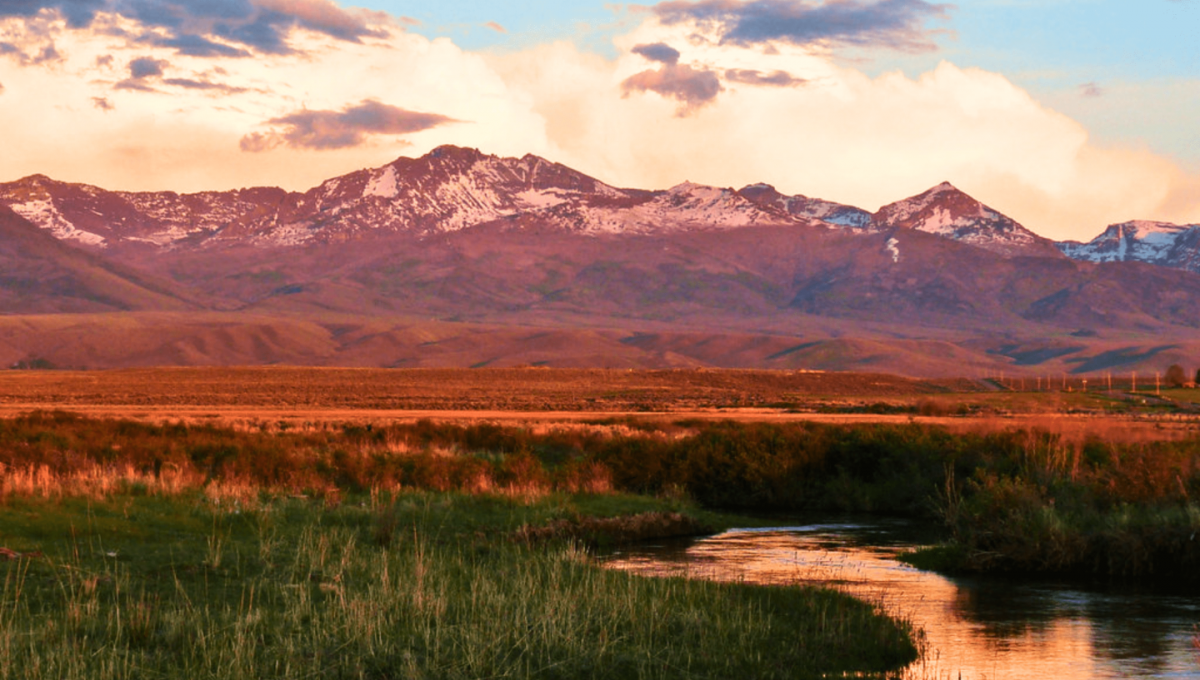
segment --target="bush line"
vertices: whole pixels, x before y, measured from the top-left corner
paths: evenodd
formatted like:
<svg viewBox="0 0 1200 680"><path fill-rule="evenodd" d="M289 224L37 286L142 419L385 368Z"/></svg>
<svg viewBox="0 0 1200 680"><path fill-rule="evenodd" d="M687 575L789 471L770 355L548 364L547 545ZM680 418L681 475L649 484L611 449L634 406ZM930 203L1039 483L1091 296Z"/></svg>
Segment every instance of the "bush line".
<svg viewBox="0 0 1200 680"><path fill-rule="evenodd" d="M1034 429L955 434L934 425L833 425L682 421L671 423L611 420L542 429L484 424L469 426L423 422L383 426L241 427L148 424L124 420L89 419L62 412L35 412L0 424L0 496L106 495L119 491L167 495L200 488L215 501L251 503L263 493L315 495L335 505L343 493L420 489L533 497L557 491L600 493L618 491L691 498L709 508L745 510L841 510L943 519L952 537L940 552L925 555L948 568L985 571L1029 571L1124 578L1171 577L1178 581L1200 584L1200 439L1114 443L1092 438L1077 442Z"/></svg>

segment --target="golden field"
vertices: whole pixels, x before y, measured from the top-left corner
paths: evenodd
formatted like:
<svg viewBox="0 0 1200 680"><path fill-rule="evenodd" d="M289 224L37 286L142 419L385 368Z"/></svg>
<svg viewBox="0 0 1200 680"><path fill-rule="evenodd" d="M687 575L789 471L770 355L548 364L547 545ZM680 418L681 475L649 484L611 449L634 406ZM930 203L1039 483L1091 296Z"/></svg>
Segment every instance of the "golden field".
<svg viewBox="0 0 1200 680"><path fill-rule="evenodd" d="M919 380L883 374L722 369L681 369L659 370L530 368L478 369L400 369L284 367L191 367L76 371L0 371L0 416L14 416L35 410L60 409L97 417L117 417L153 421L277 423L445 421L496 422L589 422L609 419L680 420L799 421L901 423L912 421L937 424L958 431L1036 428L1079 439L1096 434L1110 440L1176 439L1196 430L1195 390L1154 391L1100 390L1080 391L1081 383L1069 384L1070 390L1035 391L1032 384L968 379Z"/></svg>

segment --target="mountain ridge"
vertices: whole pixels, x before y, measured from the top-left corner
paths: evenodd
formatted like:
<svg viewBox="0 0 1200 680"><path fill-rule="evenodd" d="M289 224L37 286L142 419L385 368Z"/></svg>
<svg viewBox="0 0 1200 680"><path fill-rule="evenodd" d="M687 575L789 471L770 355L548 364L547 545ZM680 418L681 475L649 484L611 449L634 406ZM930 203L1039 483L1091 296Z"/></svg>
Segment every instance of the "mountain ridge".
<svg viewBox="0 0 1200 680"><path fill-rule="evenodd" d="M398 232L434 234L534 213L558 228L583 233L650 233L662 230L732 228L756 224L789 224L861 231L920 230L978 247L1002 256L1066 257L1089 262L1134 261L1200 272L1200 227L1136 221L1111 226L1089 243L1047 240L945 182L914 196L881 207L876 212L804 195L784 195L768 183L750 184L738 190L687 183L660 190L619 188L531 153L517 159L494 156L472 149L445 144L418 158L400 157L385 165L340 175L300 193L266 186L192 193L109 191L89 185L60 182L39 173L0 185L0 202L58 238L91 247L195 248L236 246L283 247L375 237ZM1147 223L1180 233L1173 242L1111 234L1113 228Z"/></svg>
<svg viewBox="0 0 1200 680"><path fill-rule="evenodd" d="M872 212L755 183L738 189L685 182L663 190L622 189L534 155L509 159L449 146L330 179L302 193L264 187L195 194L116 192L34 176L0 186L12 234L0 230L0 268L23 274L0 278L0 314L101 313L111 316L86 322L98 338L130 333L126 348L102 348L57 324L1 324L0 355L16 359L52 347L56 365L108 366L237 362L378 365L609 365L637 367L727 366L886 370L911 374L964 375L979 371L1069 371L1146 363L1200 349L1200 273L1136 261L1137 244L1192 233L1192 228L1140 222L1113 232L1126 241L1123 261L1095 261L1040 237L946 182ZM362 330L402 316L410 330ZM1166 262L1187 265L1186 242ZM418 340L435 326L451 340ZM203 314L203 323L179 316Z"/></svg>
<svg viewBox="0 0 1200 680"><path fill-rule="evenodd" d="M754 224L789 224L870 230L901 226L929 231L1005 255L1024 254L1035 244L1038 256L1058 256L1029 231L961 193L935 190L886 206L876 213L821 199L781 194L768 184L753 184L738 190L685 183L663 190L622 189L529 153L519 158L504 158L446 144L419 158L401 157L385 165L332 178L302 193L267 187L189 194L166 192L112 192L86 185L66 184L38 174L0 185L0 201L59 238L95 247L141 244L163 248L237 245L292 246L314 241L338 241L394 232L434 234L525 214L539 214L562 229L594 234L739 227ZM929 196L948 193L954 201L936 200L924 206L923 225L897 218L898 206ZM937 229L950 223L955 229Z"/></svg>
<svg viewBox="0 0 1200 680"><path fill-rule="evenodd" d="M1105 231L1087 243L1068 241L1055 244L1064 254L1073 259L1095 262L1139 262L1200 273L1200 225L1180 225L1164 222L1135 220L1109 226Z"/></svg>

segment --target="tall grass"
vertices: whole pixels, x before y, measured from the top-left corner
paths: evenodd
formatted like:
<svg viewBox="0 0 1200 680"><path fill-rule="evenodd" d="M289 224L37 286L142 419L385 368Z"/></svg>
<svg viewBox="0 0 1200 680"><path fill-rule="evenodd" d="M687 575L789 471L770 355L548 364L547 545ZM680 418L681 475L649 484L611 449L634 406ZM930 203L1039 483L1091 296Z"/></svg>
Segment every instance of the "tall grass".
<svg viewBox="0 0 1200 680"><path fill-rule="evenodd" d="M16 419L0 421L0 501L9 496L83 496L99 498L124 491L170 495L201 489L215 499L251 503L261 492L317 496L335 503L342 493L409 488L536 496L559 490L600 494L613 489L608 470L582 455L588 440L569 433L552 432L535 438L525 430L484 425L465 427L441 426L426 422L389 428L333 427L304 432L280 431L264 423L258 430L186 425L154 425L124 420L89 419L63 412L35 412Z"/></svg>
<svg viewBox="0 0 1200 680"><path fill-rule="evenodd" d="M813 677L895 669L915 658L909 627L881 616L869 605L832 592L801 588L764 588L670 579L647 579L597 568L571 543L533 549L501 538L515 527L560 512L556 507L491 496L402 494L394 498L359 499L331 509L307 500L276 500L236 514L193 499L117 499L78 513L54 501L34 500L38 513L63 512L81 529L73 540L45 546L47 557L0 564L4 577L0 601L0 678L301 678L644 678ZM117 539L141 515L168 512L186 515L159 534ZM398 527L381 543L379 523L386 518Z"/></svg>
<svg viewBox="0 0 1200 680"><path fill-rule="evenodd" d="M88 419L51 411L0 422L0 503L28 497L104 499L114 494L147 494L158 498L198 492L228 507L251 508L265 497L306 496L336 507L347 494L389 493L415 489L507 496L531 501L560 492L607 493L613 491L692 499L707 507L758 511L841 510L917 516L943 520L954 537L949 555L957 568L1095 574L1128 579L1169 575L1200 583L1200 555L1193 535L1200 531L1200 437L1157 441L1067 437L1040 430L957 432L922 424L839 426L815 423L770 424L696 421L669 423L606 421L579 426L537 428L419 423L384 426L326 426L285 430L265 424L237 429Z"/></svg>

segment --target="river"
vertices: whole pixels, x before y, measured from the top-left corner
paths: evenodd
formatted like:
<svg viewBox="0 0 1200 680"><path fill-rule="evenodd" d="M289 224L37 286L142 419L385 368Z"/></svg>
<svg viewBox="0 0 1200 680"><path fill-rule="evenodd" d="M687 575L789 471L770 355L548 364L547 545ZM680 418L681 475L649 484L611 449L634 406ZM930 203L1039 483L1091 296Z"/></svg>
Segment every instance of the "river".
<svg viewBox="0 0 1200 680"><path fill-rule="evenodd" d="M812 518L786 526L732 530L708 538L632 546L601 558L608 566L649 575L686 575L697 578L770 584L808 584L832 586L879 604L887 613L911 620L924 636L924 658L905 673L908 678L1059 680L1125 678L1200 678L1200 652L1195 643L1200 616L1200 596L1120 588L1083 586L1079 584L993 578L951 578L913 568L894 560L895 555L933 540L919 525L899 520Z"/></svg>

